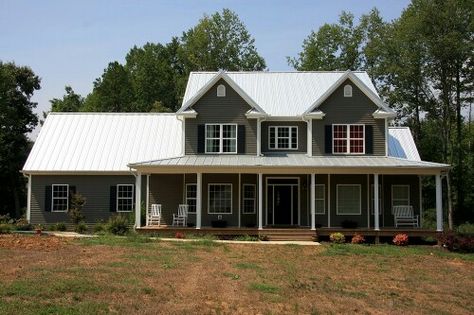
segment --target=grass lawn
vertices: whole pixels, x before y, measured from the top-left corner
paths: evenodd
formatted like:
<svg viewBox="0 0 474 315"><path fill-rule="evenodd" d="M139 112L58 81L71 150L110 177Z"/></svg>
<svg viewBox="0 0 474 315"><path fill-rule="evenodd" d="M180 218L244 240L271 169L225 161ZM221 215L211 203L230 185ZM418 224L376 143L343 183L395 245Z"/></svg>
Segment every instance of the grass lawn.
<svg viewBox="0 0 474 315"><path fill-rule="evenodd" d="M0 235L0 314L94 314L98 313L183 314L258 314L385 313L474 314L474 255L452 254L436 248L416 246L401 248L389 245L368 246L358 245L330 245L316 246L237 244L224 244L206 240L192 242L167 242L136 237L127 238L103 237L92 239L70 240L49 237Z"/></svg>

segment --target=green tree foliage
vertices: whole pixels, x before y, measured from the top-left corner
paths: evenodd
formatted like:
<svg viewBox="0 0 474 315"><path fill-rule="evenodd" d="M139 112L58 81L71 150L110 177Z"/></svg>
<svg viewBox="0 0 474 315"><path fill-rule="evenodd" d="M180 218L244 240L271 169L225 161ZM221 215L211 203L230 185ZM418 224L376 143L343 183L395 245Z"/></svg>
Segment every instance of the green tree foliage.
<svg viewBox="0 0 474 315"><path fill-rule="evenodd" d="M56 112L79 112L82 107L84 103L84 98L80 95L75 93L71 86L65 86L65 90L66 94L60 99L55 98L50 101L51 105L51 111Z"/></svg>
<svg viewBox="0 0 474 315"><path fill-rule="evenodd" d="M0 164L0 213L9 213L16 216L20 215L21 208L24 203L24 193L25 181L19 171L22 167L26 159L31 146L25 133L31 132L38 123L38 118L32 111L36 107L37 103L30 101L34 91L40 89L40 80L29 67L16 66L14 63L4 63L0 62Z"/></svg>

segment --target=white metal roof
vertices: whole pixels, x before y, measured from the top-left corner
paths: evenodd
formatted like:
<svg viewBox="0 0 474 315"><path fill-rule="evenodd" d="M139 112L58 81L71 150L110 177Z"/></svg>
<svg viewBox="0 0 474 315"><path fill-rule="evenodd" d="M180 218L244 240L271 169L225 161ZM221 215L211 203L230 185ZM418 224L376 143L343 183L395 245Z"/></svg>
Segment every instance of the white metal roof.
<svg viewBox="0 0 474 315"><path fill-rule="evenodd" d="M408 127L390 127L388 131L389 135L388 142L388 151L389 156L397 157L405 159L417 161L422 161L419 154L411 132Z"/></svg>
<svg viewBox="0 0 474 315"><path fill-rule="evenodd" d="M128 171L127 164L133 161L168 158L182 155L182 123L177 118L175 114L145 113L50 113L45 122L25 164L23 169L24 173L41 172L81 172L94 171L107 172Z"/></svg>
<svg viewBox="0 0 474 315"><path fill-rule="evenodd" d="M335 71L327 72L224 72L232 80L266 113L271 116L285 117L302 115L314 104L330 90L338 80L350 73L356 77L378 98L378 94L370 78L366 72L360 72L356 71L350 72ZM218 72L192 72L189 77L183 101L183 106L190 102L211 81L220 73Z"/></svg>

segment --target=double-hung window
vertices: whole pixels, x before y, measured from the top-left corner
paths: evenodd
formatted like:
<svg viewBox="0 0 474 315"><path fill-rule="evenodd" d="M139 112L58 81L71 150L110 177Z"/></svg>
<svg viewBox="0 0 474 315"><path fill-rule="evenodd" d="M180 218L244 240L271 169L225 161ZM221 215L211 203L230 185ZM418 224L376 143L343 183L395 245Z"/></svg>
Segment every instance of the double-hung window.
<svg viewBox="0 0 474 315"><path fill-rule="evenodd" d="M208 214L232 214L232 184L208 184Z"/></svg>
<svg viewBox="0 0 474 315"><path fill-rule="evenodd" d="M256 209L256 186L253 184L244 184L243 187L243 208L242 213L245 214L254 214Z"/></svg>
<svg viewBox="0 0 474 315"><path fill-rule="evenodd" d="M269 126L269 148L279 150L298 150L298 126Z"/></svg>
<svg viewBox="0 0 474 315"><path fill-rule="evenodd" d="M359 124L332 124L333 140L333 154L365 154L365 125Z"/></svg>
<svg viewBox="0 0 474 315"><path fill-rule="evenodd" d="M316 184L315 187L315 214L325 214L325 184Z"/></svg>
<svg viewBox="0 0 474 315"><path fill-rule="evenodd" d="M117 187L117 192L116 211L119 212L129 212L133 211L134 185L132 184L118 184Z"/></svg>
<svg viewBox="0 0 474 315"><path fill-rule="evenodd" d="M186 203L188 206L188 213L196 213L196 209L197 191L197 185L194 183L190 183L186 184Z"/></svg>
<svg viewBox="0 0 474 315"><path fill-rule="evenodd" d="M237 124L206 124L205 129L205 153L228 153L237 153Z"/></svg>
<svg viewBox="0 0 474 315"><path fill-rule="evenodd" d="M52 187L52 206L51 211L54 212L67 212L69 207L69 185L67 184L53 184Z"/></svg>
<svg viewBox="0 0 474 315"><path fill-rule="evenodd" d="M392 207L395 206L401 206L410 205L410 186L408 185L392 185Z"/></svg>
<svg viewBox="0 0 474 315"><path fill-rule="evenodd" d="M337 215L361 215L361 185L345 184L338 184L336 194L336 201Z"/></svg>

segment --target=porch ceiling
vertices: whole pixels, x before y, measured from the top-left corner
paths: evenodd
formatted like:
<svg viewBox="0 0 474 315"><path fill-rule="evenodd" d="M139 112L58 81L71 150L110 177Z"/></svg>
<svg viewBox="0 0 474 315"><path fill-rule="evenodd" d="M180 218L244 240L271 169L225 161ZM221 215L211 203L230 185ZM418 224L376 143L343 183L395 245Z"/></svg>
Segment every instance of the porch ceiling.
<svg viewBox="0 0 474 315"><path fill-rule="evenodd" d="M221 173L243 173L248 172L257 173L305 173L318 172L340 174L352 173L359 174L375 173L392 174L406 174L431 175L438 174L449 169L449 165L437 163L381 156L319 156L309 157L304 154L283 154L259 157L250 155L189 155L173 158L133 163L128 166L144 173L187 173L198 172Z"/></svg>

